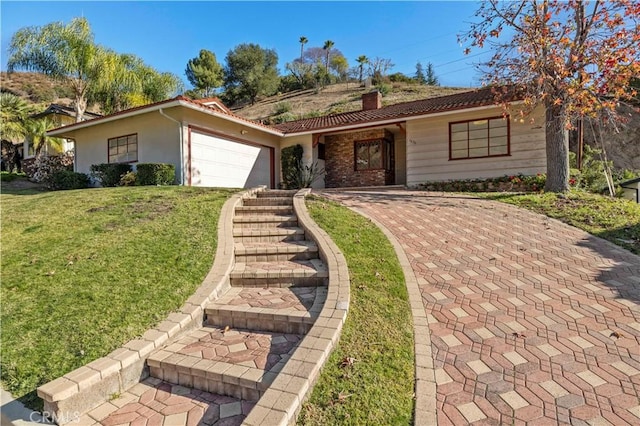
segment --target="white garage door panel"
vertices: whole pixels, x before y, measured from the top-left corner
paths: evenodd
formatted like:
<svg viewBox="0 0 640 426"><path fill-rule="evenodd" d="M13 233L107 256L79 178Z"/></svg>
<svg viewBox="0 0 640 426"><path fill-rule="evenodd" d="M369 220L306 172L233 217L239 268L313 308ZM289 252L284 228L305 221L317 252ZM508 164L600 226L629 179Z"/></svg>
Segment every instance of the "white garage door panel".
<svg viewBox="0 0 640 426"><path fill-rule="evenodd" d="M254 146L227 140L214 136L192 131L191 136L191 185L196 186L245 188L260 185L270 185L271 175L270 148Z"/></svg>

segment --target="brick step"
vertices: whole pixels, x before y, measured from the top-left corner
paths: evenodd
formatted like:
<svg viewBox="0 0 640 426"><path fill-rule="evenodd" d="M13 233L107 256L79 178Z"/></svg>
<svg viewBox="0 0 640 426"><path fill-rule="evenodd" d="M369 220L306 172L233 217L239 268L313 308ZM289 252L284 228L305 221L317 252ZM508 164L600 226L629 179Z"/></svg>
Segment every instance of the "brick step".
<svg viewBox="0 0 640 426"><path fill-rule="evenodd" d="M297 190L268 190L255 193L258 198L282 198L286 197L291 198L299 191Z"/></svg>
<svg viewBox="0 0 640 426"><path fill-rule="evenodd" d="M278 227L294 227L298 225L297 217L294 215L248 215L246 216L234 216L233 221L234 227L245 228L255 228Z"/></svg>
<svg viewBox="0 0 640 426"><path fill-rule="evenodd" d="M320 312L326 299L327 289L322 287L260 288L246 288L232 287L228 292L205 309L207 325L255 330L263 330L272 332L306 334L314 323Z"/></svg>
<svg viewBox="0 0 640 426"><path fill-rule="evenodd" d="M239 206L235 208L235 212L236 216L249 216L253 215L257 216L266 215L293 215L293 206L281 205L268 205L266 206Z"/></svg>
<svg viewBox="0 0 640 426"><path fill-rule="evenodd" d="M227 396L219 395L195 389L189 389L179 385L165 382L150 376L116 398L106 402L79 419L68 424L75 425L87 426L114 425L163 425L163 419L165 425L185 425L240 424L254 407L255 403Z"/></svg>
<svg viewBox="0 0 640 426"><path fill-rule="evenodd" d="M230 280L231 286L240 287L290 287L294 286L301 287L326 285L326 281L328 277L328 272L326 267L320 259L313 259L311 260L281 261L275 262L262 262L236 263L234 269L230 274Z"/></svg>
<svg viewBox="0 0 640 426"><path fill-rule="evenodd" d="M237 329L230 329L225 332L223 328L205 326L193 332L172 344L167 345L152 353L147 360L151 376L167 382L204 391L256 402L273 381L300 342L302 335L275 333Z"/></svg>
<svg viewBox="0 0 640 426"><path fill-rule="evenodd" d="M233 228L233 236L236 241L243 242L273 242L296 241L301 241L305 239L305 234L303 229L298 227L291 227L287 228L283 227L279 228L273 227L268 228Z"/></svg>
<svg viewBox="0 0 640 426"><path fill-rule="evenodd" d="M262 197L260 198L245 198L242 202L244 206L293 206L293 197Z"/></svg>
<svg viewBox="0 0 640 426"><path fill-rule="evenodd" d="M290 260L308 260L318 258L318 247L314 242L303 240L305 241L281 242L240 242L235 244L235 256L236 262L244 263L255 262L287 261Z"/></svg>

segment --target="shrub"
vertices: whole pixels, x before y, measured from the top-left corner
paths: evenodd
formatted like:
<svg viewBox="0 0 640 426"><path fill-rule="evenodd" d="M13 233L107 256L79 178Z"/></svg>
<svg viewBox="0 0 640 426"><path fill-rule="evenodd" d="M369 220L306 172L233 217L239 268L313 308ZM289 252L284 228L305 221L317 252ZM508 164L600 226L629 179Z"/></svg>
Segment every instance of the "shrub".
<svg viewBox="0 0 640 426"><path fill-rule="evenodd" d="M546 180L546 174L540 173L534 176L526 176L521 174L515 175L507 175L500 177L489 179L476 179L430 182L417 185L419 189L424 189L430 191L446 191L469 192L493 192L497 191L522 192L536 192L543 191Z"/></svg>
<svg viewBox="0 0 640 426"><path fill-rule="evenodd" d="M281 154L281 162L283 179L282 183L285 189L293 189L308 188L321 176L325 173L324 168L319 167L317 162L310 165L303 165L302 157L303 157L303 147L299 144L282 149Z"/></svg>
<svg viewBox="0 0 640 426"><path fill-rule="evenodd" d="M381 83L375 86L381 94L384 97L388 95L391 92L392 88L389 84L383 83Z"/></svg>
<svg viewBox="0 0 640 426"><path fill-rule="evenodd" d="M91 171L91 176L98 180L101 186L106 187L114 187L119 185L121 177L132 170L131 165L122 163L112 163L114 164L102 163L104 164L91 165L90 169Z"/></svg>
<svg viewBox="0 0 640 426"><path fill-rule="evenodd" d="M0 181L5 182L10 182L16 179L20 176L26 176L22 173L15 173L3 171L0 174Z"/></svg>
<svg viewBox="0 0 640 426"><path fill-rule="evenodd" d="M23 167L26 175L36 182L47 182L51 175L55 172L65 170L72 171L73 167L74 156L72 152L68 152L57 156L48 156L42 155L36 158L32 163L28 163L23 159Z"/></svg>
<svg viewBox="0 0 640 426"><path fill-rule="evenodd" d="M296 115L292 113L288 112L286 112L273 117L272 116L270 120L270 124L278 124L290 121L293 121L297 119Z"/></svg>
<svg viewBox="0 0 640 426"><path fill-rule="evenodd" d="M283 101L276 104L275 107L274 115L278 115L290 112L292 111L292 106L289 101L288 103L287 101Z"/></svg>
<svg viewBox="0 0 640 426"><path fill-rule="evenodd" d="M399 72L389 75L389 80L394 83L398 82L405 83L415 83L416 81L412 78L400 72Z"/></svg>
<svg viewBox="0 0 640 426"><path fill-rule="evenodd" d="M298 144L281 149L281 165L284 189L294 189L296 186L296 182L298 178L298 167L302 160L303 153L303 149L301 145Z"/></svg>
<svg viewBox="0 0 640 426"><path fill-rule="evenodd" d="M131 171L126 173L121 177L119 184L121 186L135 186L137 182L137 177L135 172Z"/></svg>
<svg viewBox="0 0 640 426"><path fill-rule="evenodd" d="M159 163L142 163L137 165L137 185L170 185L174 183L175 179L175 167L173 164Z"/></svg>
<svg viewBox="0 0 640 426"><path fill-rule="evenodd" d="M59 170L51 174L46 181L46 185L49 189L58 190L84 189L89 187L90 179L88 175L83 173L79 173L67 170Z"/></svg>

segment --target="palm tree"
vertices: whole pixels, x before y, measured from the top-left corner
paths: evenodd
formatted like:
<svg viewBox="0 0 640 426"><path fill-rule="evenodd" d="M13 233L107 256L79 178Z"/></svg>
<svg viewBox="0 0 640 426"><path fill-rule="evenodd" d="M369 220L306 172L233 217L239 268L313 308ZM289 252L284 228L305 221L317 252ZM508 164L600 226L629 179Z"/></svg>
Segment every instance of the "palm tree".
<svg viewBox="0 0 640 426"><path fill-rule="evenodd" d="M30 119L25 122L26 137L31 142L34 149L35 157L39 158L43 152L48 152L49 147L54 148L59 151L61 151L63 147L63 139L50 136L46 134L47 131L55 127L55 124L50 118L46 117L45 118L35 119Z"/></svg>
<svg viewBox="0 0 640 426"><path fill-rule="evenodd" d="M303 59L303 57L304 46L308 41L307 37L303 36L302 35L299 39L299 42L301 46L300 61L301 63Z"/></svg>
<svg viewBox="0 0 640 426"><path fill-rule="evenodd" d="M369 63L369 59L368 57L364 55L360 55L357 59L359 72L359 82L362 83L364 66Z"/></svg>
<svg viewBox="0 0 640 426"><path fill-rule="evenodd" d="M4 140L15 142L20 142L25 136L25 130L24 123L32 111L28 103L23 99L11 93L0 92L0 121L2 125L0 137Z"/></svg>
<svg viewBox="0 0 640 426"><path fill-rule="evenodd" d="M2 151L2 160L7 170L13 171L16 166L20 169L18 146L14 143L23 141L26 135L25 122L32 111L28 103L23 99L13 94L5 92L0 92L0 135Z"/></svg>
<svg viewBox="0 0 640 426"><path fill-rule="evenodd" d="M331 48L334 46L334 42L330 40L326 40L322 49L326 51L326 69L327 75L329 72L329 61Z"/></svg>
<svg viewBox="0 0 640 426"><path fill-rule="evenodd" d="M169 97L181 88L179 78L172 73L160 73L143 62L141 58L131 54L119 54L109 50L105 50L102 57L103 67L102 77L92 87L88 94L88 99L99 104L104 113L109 114L129 108L163 100Z"/></svg>
<svg viewBox="0 0 640 426"><path fill-rule="evenodd" d="M103 66L100 60L103 49L94 42L94 37L89 24L85 18L74 18L68 25L58 22L47 24L43 26L35 26L22 28L15 33L10 42L7 68L9 72L20 69L39 71L55 79L69 83L74 93L74 106L76 114L76 121L81 121L87 106L87 93L101 77Z"/></svg>

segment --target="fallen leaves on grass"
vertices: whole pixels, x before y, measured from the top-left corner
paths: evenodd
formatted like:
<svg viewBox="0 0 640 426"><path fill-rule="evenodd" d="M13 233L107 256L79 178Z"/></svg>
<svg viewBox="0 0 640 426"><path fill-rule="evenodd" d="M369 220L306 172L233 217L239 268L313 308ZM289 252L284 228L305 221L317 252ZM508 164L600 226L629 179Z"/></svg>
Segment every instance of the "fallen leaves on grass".
<svg viewBox="0 0 640 426"><path fill-rule="evenodd" d="M348 397L352 396L354 394L346 394L342 392L341 391L338 395L336 402L340 403L344 403Z"/></svg>
<svg viewBox="0 0 640 426"><path fill-rule="evenodd" d="M351 357L344 357L340 365L340 366L344 368L348 367L353 366L356 361L357 361L355 358Z"/></svg>

